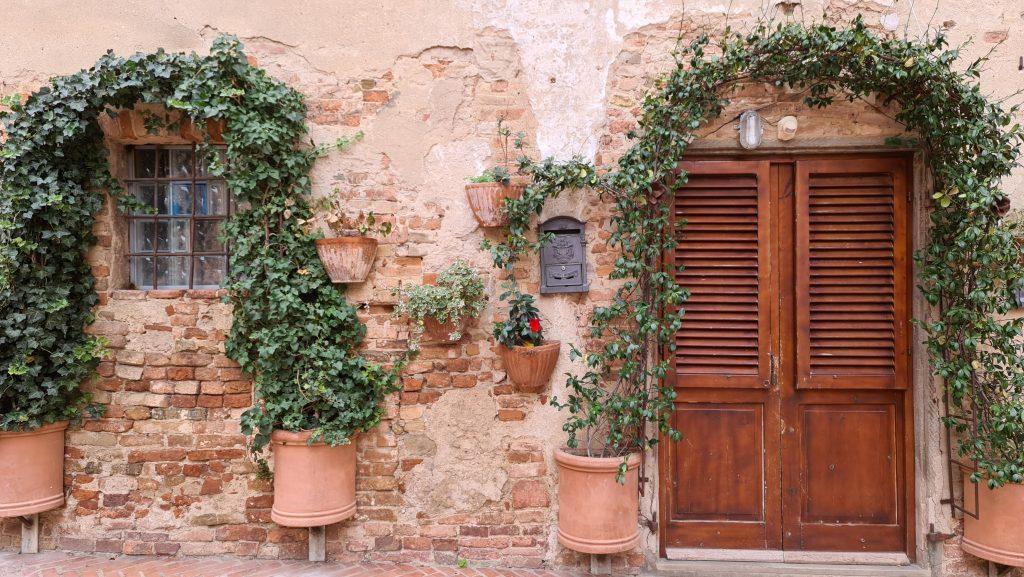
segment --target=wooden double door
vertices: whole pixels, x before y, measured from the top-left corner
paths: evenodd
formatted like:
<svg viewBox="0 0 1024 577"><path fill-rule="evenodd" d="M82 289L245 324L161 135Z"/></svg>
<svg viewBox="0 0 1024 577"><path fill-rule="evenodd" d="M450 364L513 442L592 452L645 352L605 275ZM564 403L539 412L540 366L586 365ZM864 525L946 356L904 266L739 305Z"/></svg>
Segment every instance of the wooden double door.
<svg viewBox="0 0 1024 577"><path fill-rule="evenodd" d="M909 363L910 332L909 163L905 156L847 156L681 162L689 181L673 200L675 218L686 220L673 261L685 267L677 281L691 291L674 353L675 426L682 434L681 442L661 444L661 534L663 554L672 549L724 549L911 553L913 451Z"/></svg>

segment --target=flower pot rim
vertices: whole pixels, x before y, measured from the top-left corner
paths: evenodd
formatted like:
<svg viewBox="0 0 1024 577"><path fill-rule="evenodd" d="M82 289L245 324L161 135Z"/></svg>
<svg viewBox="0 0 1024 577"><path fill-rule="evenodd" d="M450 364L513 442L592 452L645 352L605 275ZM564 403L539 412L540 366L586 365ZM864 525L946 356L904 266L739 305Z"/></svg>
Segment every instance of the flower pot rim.
<svg viewBox="0 0 1024 577"><path fill-rule="evenodd" d="M499 346L509 351L530 351L545 350L560 346L560 340L552 340L546 339L539 345L528 347L519 345L511 347L508 347L503 344L499 343Z"/></svg>
<svg viewBox="0 0 1024 577"><path fill-rule="evenodd" d="M378 240L372 237L363 235L356 235L352 236L339 236L316 239L314 244L321 245L355 244L378 244Z"/></svg>
<svg viewBox="0 0 1024 577"><path fill-rule="evenodd" d="M21 437L48 434L60 430L62 431L68 428L70 421L67 420L50 423L34 429L14 431L0 431L0 437L4 437L8 438L15 437Z"/></svg>
<svg viewBox="0 0 1024 577"><path fill-rule="evenodd" d="M312 430L292 431L281 429L273 429L271 436L271 444L278 445L303 445L313 447L327 445L321 440L309 445L308 441L313 432ZM349 439L348 445L354 444L356 435L354 434ZM344 444L336 446L343 446Z"/></svg>
<svg viewBox="0 0 1024 577"><path fill-rule="evenodd" d="M557 464L561 467L585 472L604 473L610 473L617 472L619 467L623 460L622 456L614 457L592 457L570 453L570 448L562 447L554 451L554 457ZM637 469L641 461L641 453L635 452L629 454L627 461L627 470Z"/></svg>

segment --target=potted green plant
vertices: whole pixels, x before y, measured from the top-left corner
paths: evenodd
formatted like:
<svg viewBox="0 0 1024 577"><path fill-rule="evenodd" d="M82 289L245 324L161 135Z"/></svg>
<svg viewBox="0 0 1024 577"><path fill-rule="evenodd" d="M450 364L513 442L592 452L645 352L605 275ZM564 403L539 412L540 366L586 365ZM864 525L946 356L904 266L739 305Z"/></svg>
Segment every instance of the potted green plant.
<svg viewBox="0 0 1024 577"><path fill-rule="evenodd" d="M386 221L379 223L373 211L365 214L361 211L355 216L350 216L345 210L337 190L330 198L321 198L313 203L314 217L303 222L308 226L332 232L334 236L315 239L315 245L320 259L332 282L337 283L359 283L365 281L371 269L378 247L378 240L371 235L386 237L391 233L392 227L391 223Z"/></svg>
<svg viewBox="0 0 1024 577"><path fill-rule="evenodd" d="M497 137L501 147L504 160L503 164L494 166L471 178L465 188L469 204L481 227L500 227L508 224L508 218L503 206L507 200L521 198L525 186L513 182L509 168L513 163L510 159L510 146L511 130L505 126L503 118L499 118L497 125ZM515 137L514 146L517 150L522 148L524 135L520 131Z"/></svg>
<svg viewBox="0 0 1024 577"><path fill-rule="evenodd" d="M477 318L482 312L487 300L484 283L478 274L464 261L460 259L439 274L426 277L424 285L403 285L392 291L398 298L394 313L395 318L407 317L411 320L410 350L417 350L423 334L435 341L454 342L461 340L467 323L471 318Z"/></svg>
<svg viewBox="0 0 1024 577"><path fill-rule="evenodd" d="M242 431L253 435L252 450L257 453L269 444L274 456L274 498L271 514L272 521L284 526L304 527L329 525L351 517L356 511L355 483L357 466L355 443L358 434L373 428L379 423L383 413L383 397L396 389L396 367L388 369L351 352L361 342L363 331L361 325L336 326L346 332L334 335L324 334L320 340L309 334L304 338L302 354L294 357L288 367L271 367L269 362L262 363L272 370L257 375L258 402L242 415ZM292 374L292 380L277 380ZM345 306L353 314L355 310Z"/></svg>
<svg viewBox="0 0 1024 577"><path fill-rule="evenodd" d="M959 374L946 377L950 418L945 421L953 430L955 448L961 460L972 465L963 471L964 505L970 514L964 515L962 547L964 551L987 560L1011 566L1024 566L1024 542L1020 535L1020 523L1024 515L1024 384L1017 368L1013 368L1011 354L1019 349L1019 339L1007 334L1000 347L992 347L988 356L977 355L965 364L975 369L974 378L964 378ZM1024 304L1024 276L1020 275L1024 250L1024 212L1017 210L1009 211L1009 200L1004 196L997 200L992 211L1002 217L1000 225L1010 239L1002 262L1012 262L1013 267L1003 265L1011 298L999 297L996 314L1004 314Z"/></svg>
<svg viewBox="0 0 1024 577"><path fill-rule="evenodd" d="M499 298L508 301L508 319L494 323L493 336L498 343L498 352L503 360L506 371L517 391L525 393L539 393L547 387L558 359L560 348L560 340L544 340L542 322L533 295L521 292L513 287Z"/></svg>
<svg viewBox="0 0 1024 577"><path fill-rule="evenodd" d="M34 514L64 505L64 474L65 432L71 422L86 414L99 418L102 408L90 403L90 395L80 389L80 383L95 373L98 359L104 355L105 340L82 332L68 324L69 334L65 340L27 338L12 330L0 332L0 374L4 375L4 386L0 386L0 480L0 518ZM38 301L19 294L22 289L12 286L15 297L1 326L21 323L29 303ZM63 309L50 311L69 322L95 302L95 294L79 295L84 305L65 303Z"/></svg>

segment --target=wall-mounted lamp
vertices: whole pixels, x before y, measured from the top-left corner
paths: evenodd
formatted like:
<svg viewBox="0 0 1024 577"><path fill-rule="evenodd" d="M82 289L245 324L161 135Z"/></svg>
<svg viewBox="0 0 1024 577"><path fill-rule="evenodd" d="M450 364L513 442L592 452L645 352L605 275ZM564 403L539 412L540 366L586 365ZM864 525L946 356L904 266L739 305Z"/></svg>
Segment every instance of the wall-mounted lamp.
<svg viewBox="0 0 1024 577"><path fill-rule="evenodd" d="M745 149L755 149L761 144L763 133L763 121L756 111L751 110L741 113L739 120L739 133L740 145Z"/></svg>

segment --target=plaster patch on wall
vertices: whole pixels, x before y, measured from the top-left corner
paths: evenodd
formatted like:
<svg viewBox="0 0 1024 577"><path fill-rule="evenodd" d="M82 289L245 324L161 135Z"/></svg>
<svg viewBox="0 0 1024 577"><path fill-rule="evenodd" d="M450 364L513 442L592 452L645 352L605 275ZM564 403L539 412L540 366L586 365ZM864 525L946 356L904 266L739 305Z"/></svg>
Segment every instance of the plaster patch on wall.
<svg viewBox="0 0 1024 577"><path fill-rule="evenodd" d="M640 8L631 6L624 11L617 0L584 1L580 0L474 0L472 9L479 24L507 28L519 47L529 88L529 98L539 126L536 139L541 156L567 159L577 154L591 161L595 156L598 145L596 134L605 117L605 88L611 65L627 34L640 26L668 20L678 7L675 3L659 3Z"/></svg>
<svg viewBox="0 0 1024 577"><path fill-rule="evenodd" d="M477 387L463 391L451 391L442 396L424 415L427 437L436 444L436 452L432 458L415 467L407 477L407 498L413 510L432 515L437 515L463 511L477 511L489 503L499 501L508 476L503 467L504 457L502 449L511 431L507 425L493 420L496 409L494 401L486 387Z"/></svg>
<svg viewBox="0 0 1024 577"><path fill-rule="evenodd" d="M479 138L439 143L432 147L424 160L426 171L434 187L440 190L458 191L465 186L465 175L480 173L487 168L487 161L491 154L491 148L488 142ZM443 224L444 232L464 240L466 236L478 229L478 225L463 195L457 194L435 199L444 208L446 217ZM432 253L425 257L425 265L440 267L450 261L450 255Z"/></svg>

